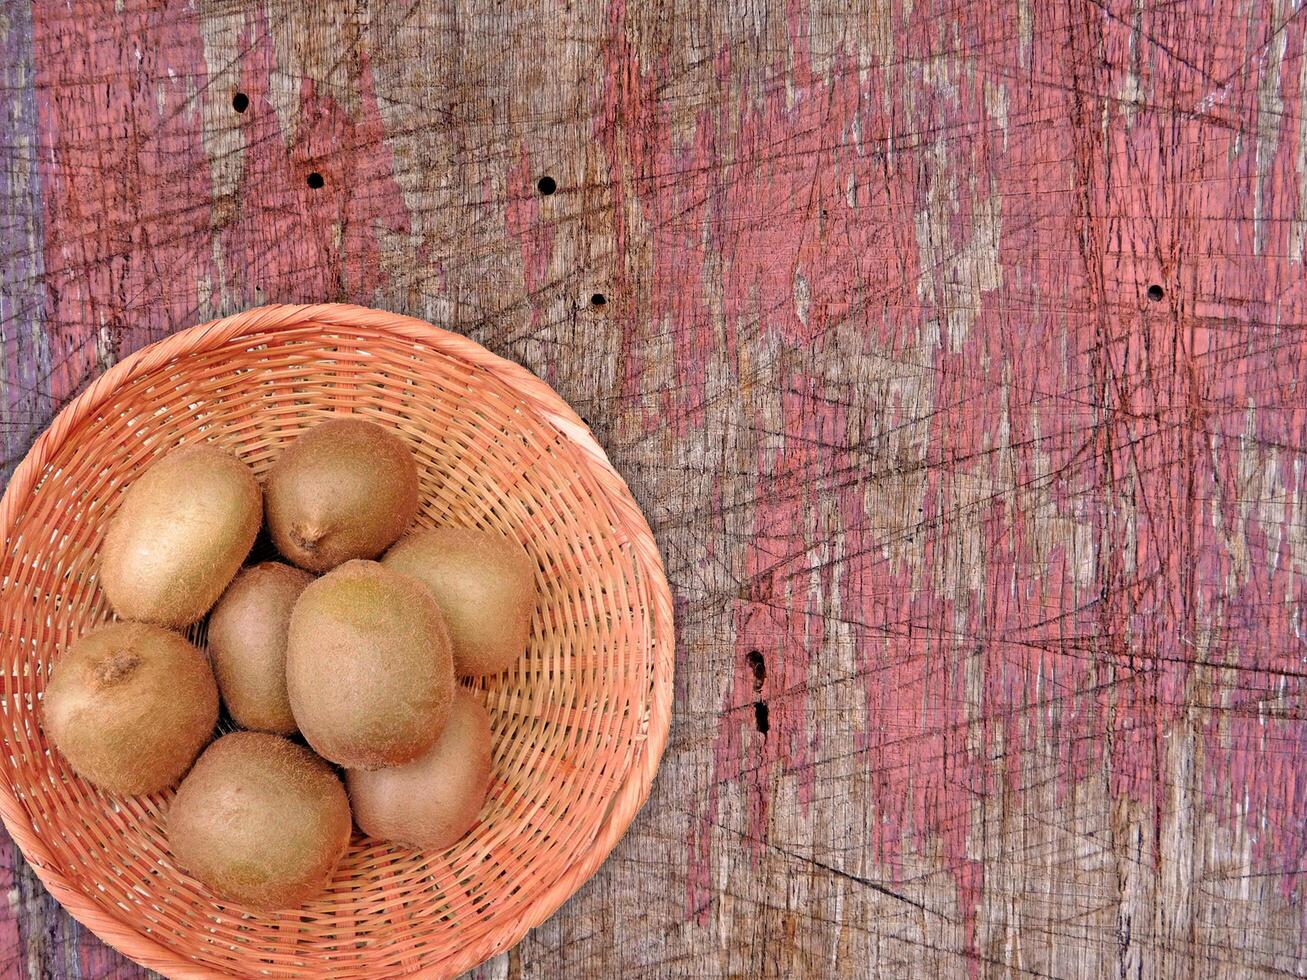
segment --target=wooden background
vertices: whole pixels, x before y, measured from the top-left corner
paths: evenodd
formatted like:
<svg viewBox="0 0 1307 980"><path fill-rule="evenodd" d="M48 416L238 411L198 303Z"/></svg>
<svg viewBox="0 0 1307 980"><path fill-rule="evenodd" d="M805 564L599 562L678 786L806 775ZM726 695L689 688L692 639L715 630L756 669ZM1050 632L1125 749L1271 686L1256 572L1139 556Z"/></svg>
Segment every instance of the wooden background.
<svg viewBox="0 0 1307 980"><path fill-rule="evenodd" d="M601 872L548 923L479 973L484 977L1242 977L1306 972L1307 772L1307 361L1307 20L1292 0L940 0L470 3L463 0L7 0L0 7L0 346L0 430L6 475L60 406L113 361L173 330L262 302L352 301L412 314L465 333L546 378L589 421L648 514L666 558L679 618L677 705L669 748L650 802ZM61 913L9 844L0 848L0 970L13 977L135 978L143 974Z"/></svg>

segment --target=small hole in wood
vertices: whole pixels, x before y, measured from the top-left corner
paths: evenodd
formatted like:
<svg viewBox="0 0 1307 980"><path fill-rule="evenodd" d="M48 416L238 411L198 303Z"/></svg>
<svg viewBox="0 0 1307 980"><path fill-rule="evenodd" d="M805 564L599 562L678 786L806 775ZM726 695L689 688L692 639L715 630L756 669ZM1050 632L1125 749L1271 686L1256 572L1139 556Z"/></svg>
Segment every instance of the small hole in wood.
<svg viewBox="0 0 1307 980"><path fill-rule="evenodd" d="M1153 284L1148 287L1147 292L1148 299L1154 302L1160 302L1164 296L1164 290L1159 284Z"/></svg>
<svg viewBox="0 0 1307 980"><path fill-rule="evenodd" d="M320 173L315 171L307 175L307 185L313 189L319 189L323 187L325 182L323 177Z"/></svg>
<svg viewBox="0 0 1307 980"><path fill-rule="evenodd" d="M761 691L766 679L766 668L764 658L760 651L755 649L749 651L746 655L746 660L753 674L753 688L755 692Z"/></svg>
<svg viewBox="0 0 1307 980"><path fill-rule="evenodd" d="M754 703L755 724L757 731L765 736L769 731L769 708L766 702L761 700Z"/></svg>
<svg viewBox="0 0 1307 980"><path fill-rule="evenodd" d="M232 108L238 113L243 113L248 109L249 103L249 98L244 92L236 92L232 99Z"/></svg>
<svg viewBox="0 0 1307 980"><path fill-rule="evenodd" d="M601 293L596 293L592 295L590 302L592 306L601 307L605 305L607 301L605 295Z"/></svg>
<svg viewBox="0 0 1307 980"><path fill-rule="evenodd" d="M548 196L554 194L557 188L555 180L549 176L542 176L537 182L537 188L540 194Z"/></svg>

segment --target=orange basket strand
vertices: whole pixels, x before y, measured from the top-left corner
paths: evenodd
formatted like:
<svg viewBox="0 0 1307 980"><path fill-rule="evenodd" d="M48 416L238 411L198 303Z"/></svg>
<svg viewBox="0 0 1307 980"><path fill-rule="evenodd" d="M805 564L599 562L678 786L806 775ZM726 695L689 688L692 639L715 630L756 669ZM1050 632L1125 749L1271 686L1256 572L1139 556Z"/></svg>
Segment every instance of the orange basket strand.
<svg viewBox="0 0 1307 980"><path fill-rule="evenodd" d="M509 948L554 912L602 863L646 799L667 739L671 711L674 646L671 598L655 542L640 509L585 425L545 382L466 339L413 319L373 309L331 304L261 307L182 331L129 357L98 378L56 418L17 469L0 504L0 707L6 751L0 754L0 818L48 889L74 917L123 954L172 978L450 976ZM114 799L75 776L41 733L37 707L52 664L74 638L112 616L96 582L96 553L121 491L160 454L182 443L206 440L240 454L261 475L289 440L323 418L343 413L372 419L401 433L416 454L423 484L419 524L491 527L516 537L537 561L540 597L528 650L515 671L474 684L490 710L496 733L491 797L471 833L446 853L418 852L356 836L328 891L301 909L265 915L223 902L171 863L162 822L172 793Z"/></svg>

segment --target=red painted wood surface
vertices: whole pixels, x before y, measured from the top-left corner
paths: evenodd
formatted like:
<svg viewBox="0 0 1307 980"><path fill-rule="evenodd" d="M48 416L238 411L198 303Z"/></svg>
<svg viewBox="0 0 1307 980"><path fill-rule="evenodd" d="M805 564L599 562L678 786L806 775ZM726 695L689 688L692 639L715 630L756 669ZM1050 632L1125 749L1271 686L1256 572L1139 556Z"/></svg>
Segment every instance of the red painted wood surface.
<svg viewBox="0 0 1307 980"><path fill-rule="evenodd" d="M1307 817L1304 706L1307 546L1307 301L1302 260L1307 229L1307 21L1290 0L945 2L528 3L182 0L16 0L0 12L4 246L0 251L0 437L9 469L60 405L117 357L191 323L263 302L342 300L392 308L460 330L547 378L590 422L650 516L666 558L680 618L677 714L663 772L646 810L597 878L485 976L1245 976L1307 973L1303 896ZM136 977L140 972L62 915L12 848L0 850L0 961L11 976Z"/></svg>

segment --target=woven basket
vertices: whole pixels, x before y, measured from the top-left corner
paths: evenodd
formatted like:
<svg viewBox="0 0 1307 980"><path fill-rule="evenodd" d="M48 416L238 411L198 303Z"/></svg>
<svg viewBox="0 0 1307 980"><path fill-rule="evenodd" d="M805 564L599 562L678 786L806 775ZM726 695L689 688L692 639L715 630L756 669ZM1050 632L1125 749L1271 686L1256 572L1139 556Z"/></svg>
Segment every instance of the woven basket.
<svg viewBox="0 0 1307 980"><path fill-rule="evenodd" d="M648 795L666 741L671 707L674 645L670 596L656 545L635 501L584 424L544 382L466 339L413 319L355 306L267 306L186 330L144 349L112 368L60 413L18 468L0 504L0 707L6 751L0 754L0 817L41 879L69 913L125 955L170 977L246 976L364 978L454 975L506 949L553 913L600 866ZM37 706L52 664L75 638L111 616L96 580L97 550L122 490L160 454L179 444L205 440L236 452L261 474L294 436L327 417L344 413L374 420L405 437L420 463L423 525L472 525L503 530L519 540L539 562L539 601L527 654L513 673L476 683L493 717L495 744L491 796L474 831L445 853L416 852L357 835L325 895L293 913L259 914L222 902L171 863L163 830L171 793L114 799L74 775L41 733Z"/></svg>

